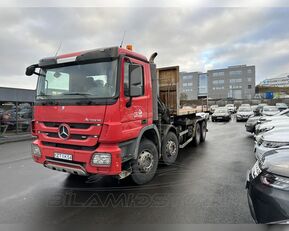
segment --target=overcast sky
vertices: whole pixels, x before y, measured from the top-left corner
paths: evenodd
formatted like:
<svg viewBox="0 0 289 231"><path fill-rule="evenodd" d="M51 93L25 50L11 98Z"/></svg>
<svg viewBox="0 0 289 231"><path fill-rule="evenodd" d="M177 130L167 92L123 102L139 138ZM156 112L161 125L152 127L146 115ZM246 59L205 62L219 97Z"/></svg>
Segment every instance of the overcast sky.
<svg viewBox="0 0 289 231"><path fill-rule="evenodd" d="M259 83L263 78L274 77L285 72L289 72L289 8L203 8L190 7L172 8L147 8L0 8L0 86L24 88L35 88L36 77L24 77L25 67L36 62L41 58L54 55L61 41L62 45L59 53L64 53L95 48L119 45L124 31L126 31L125 43L133 44L134 50L149 57L152 52L157 51L159 55L156 60L158 66L179 65L182 71L199 71L204 72L211 69L222 68L232 65L246 64L256 66L256 82Z"/></svg>

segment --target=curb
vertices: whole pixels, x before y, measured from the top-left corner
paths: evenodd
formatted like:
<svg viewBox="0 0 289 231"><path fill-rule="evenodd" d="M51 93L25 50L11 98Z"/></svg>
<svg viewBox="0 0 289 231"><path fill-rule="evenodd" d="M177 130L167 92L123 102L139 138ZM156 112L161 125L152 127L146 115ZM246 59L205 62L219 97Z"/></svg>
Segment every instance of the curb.
<svg viewBox="0 0 289 231"><path fill-rule="evenodd" d="M17 136L7 137L1 138L0 136L0 145L2 144L16 142L31 140L35 139L34 138L32 135L26 135L22 136Z"/></svg>

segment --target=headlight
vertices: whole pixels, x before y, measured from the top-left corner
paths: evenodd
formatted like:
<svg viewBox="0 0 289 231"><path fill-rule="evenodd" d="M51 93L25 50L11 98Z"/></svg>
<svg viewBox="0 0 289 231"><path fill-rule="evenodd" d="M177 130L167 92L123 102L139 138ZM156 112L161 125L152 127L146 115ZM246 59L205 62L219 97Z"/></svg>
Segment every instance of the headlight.
<svg viewBox="0 0 289 231"><path fill-rule="evenodd" d="M279 189L284 190L289 190L289 179L284 177L278 176L270 173L266 173L262 175L261 175L260 179L262 183L268 186Z"/></svg>
<svg viewBox="0 0 289 231"><path fill-rule="evenodd" d="M276 148L284 146L288 146L289 144L289 143L285 142L279 142L267 141L263 141L263 143L262 143L264 147L271 148Z"/></svg>
<svg viewBox="0 0 289 231"><path fill-rule="evenodd" d="M32 143L31 148L32 155L36 156L41 157L41 151L38 145L34 144L33 145Z"/></svg>
<svg viewBox="0 0 289 231"><path fill-rule="evenodd" d="M251 170L251 175L254 180L258 175L259 177L259 173L260 175L262 171L260 165L259 161L257 161Z"/></svg>
<svg viewBox="0 0 289 231"><path fill-rule="evenodd" d="M256 134L263 133L271 130L275 127L273 126L269 127L261 128L260 127L256 129Z"/></svg>
<svg viewBox="0 0 289 231"><path fill-rule="evenodd" d="M100 166L107 167L111 165L111 154L109 153L95 153L92 157L91 164L95 166Z"/></svg>

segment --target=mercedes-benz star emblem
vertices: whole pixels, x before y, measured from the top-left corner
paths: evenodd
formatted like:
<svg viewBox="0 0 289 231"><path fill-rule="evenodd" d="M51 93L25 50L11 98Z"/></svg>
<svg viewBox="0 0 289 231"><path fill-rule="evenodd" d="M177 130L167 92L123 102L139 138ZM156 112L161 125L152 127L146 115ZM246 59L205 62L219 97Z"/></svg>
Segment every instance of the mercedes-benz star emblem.
<svg viewBox="0 0 289 231"><path fill-rule="evenodd" d="M65 140L69 138L70 134L70 129L69 125L65 124L61 124L58 129L58 135L60 138Z"/></svg>

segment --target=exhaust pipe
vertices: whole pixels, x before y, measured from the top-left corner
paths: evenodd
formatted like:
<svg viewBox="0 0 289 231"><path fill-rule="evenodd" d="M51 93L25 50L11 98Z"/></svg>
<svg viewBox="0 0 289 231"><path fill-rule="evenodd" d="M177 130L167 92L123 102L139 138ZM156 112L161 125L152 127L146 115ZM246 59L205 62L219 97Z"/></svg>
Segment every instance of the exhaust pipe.
<svg viewBox="0 0 289 231"><path fill-rule="evenodd" d="M154 63L154 60L158 54L157 52L154 52L151 56L149 60L150 63Z"/></svg>

